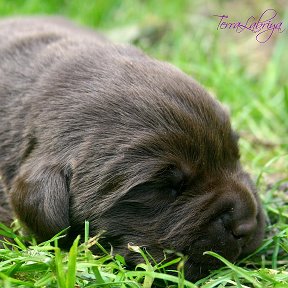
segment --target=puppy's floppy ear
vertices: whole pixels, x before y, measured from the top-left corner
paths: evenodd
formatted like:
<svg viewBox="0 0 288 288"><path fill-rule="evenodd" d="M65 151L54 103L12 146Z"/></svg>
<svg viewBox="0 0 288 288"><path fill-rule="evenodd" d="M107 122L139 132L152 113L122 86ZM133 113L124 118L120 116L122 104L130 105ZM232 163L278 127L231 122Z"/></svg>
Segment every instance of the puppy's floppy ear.
<svg viewBox="0 0 288 288"><path fill-rule="evenodd" d="M69 176L70 172L66 169L62 169L56 166L43 166L35 164L33 167L28 165L22 167L11 188L11 203L18 218L22 222L33 232L39 237L39 240L47 240L62 230L69 226L69 185L70 181Z"/></svg>

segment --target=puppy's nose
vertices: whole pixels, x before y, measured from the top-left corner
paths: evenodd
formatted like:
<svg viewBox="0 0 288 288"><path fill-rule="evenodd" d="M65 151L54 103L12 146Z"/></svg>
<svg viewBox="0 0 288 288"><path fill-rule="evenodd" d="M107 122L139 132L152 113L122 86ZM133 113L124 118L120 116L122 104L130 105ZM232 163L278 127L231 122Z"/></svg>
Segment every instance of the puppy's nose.
<svg viewBox="0 0 288 288"><path fill-rule="evenodd" d="M231 231L234 237L238 239L242 238L246 238L250 236L256 230L257 224L256 218L251 218L244 221L243 220L238 222L237 220L235 223L234 222L231 228Z"/></svg>
<svg viewBox="0 0 288 288"><path fill-rule="evenodd" d="M257 221L255 217L244 218L244 219L239 218L235 217L235 215L228 213L224 213L221 217L224 227L237 239L244 239L249 238L249 236L253 234L257 227Z"/></svg>

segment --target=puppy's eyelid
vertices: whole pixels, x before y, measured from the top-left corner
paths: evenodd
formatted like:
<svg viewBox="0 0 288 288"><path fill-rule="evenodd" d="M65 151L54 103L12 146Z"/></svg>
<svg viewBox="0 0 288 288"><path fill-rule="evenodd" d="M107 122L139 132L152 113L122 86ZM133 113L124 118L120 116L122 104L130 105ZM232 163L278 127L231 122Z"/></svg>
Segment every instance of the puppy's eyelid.
<svg viewBox="0 0 288 288"><path fill-rule="evenodd" d="M177 186L183 182L185 176L184 174L179 168L175 167L176 168L171 168L170 173L171 173L170 176L171 181L173 185Z"/></svg>
<svg viewBox="0 0 288 288"><path fill-rule="evenodd" d="M178 195L178 191L176 189L172 188L171 190L171 194L173 198L176 198Z"/></svg>
<svg viewBox="0 0 288 288"><path fill-rule="evenodd" d="M172 196L175 198L176 198L182 195L184 190L184 181L180 182L177 186L172 186L171 191Z"/></svg>

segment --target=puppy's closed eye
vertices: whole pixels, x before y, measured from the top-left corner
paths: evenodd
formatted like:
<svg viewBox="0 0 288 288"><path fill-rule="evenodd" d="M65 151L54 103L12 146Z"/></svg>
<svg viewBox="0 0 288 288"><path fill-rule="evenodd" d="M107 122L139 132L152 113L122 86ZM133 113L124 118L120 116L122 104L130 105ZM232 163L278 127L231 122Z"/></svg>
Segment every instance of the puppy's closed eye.
<svg viewBox="0 0 288 288"><path fill-rule="evenodd" d="M183 171L182 171L178 168L174 166L171 166L169 170L168 182L172 197L175 199L180 196L181 196L185 188L187 180L187 178Z"/></svg>
<svg viewBox="0 0 288 288"><path fill-rule="evenodd" d="M127 193L121 201L130 202L149 203L150 200L152 205L156 203L159 205L159 203L170 203L174 201L183 194L187 186L188 176L180 169L173 165L170 165L166 168L162 169L150 180L144 183L140 184L136 186ZM156 198L160 202L155 201Z"/></svg>

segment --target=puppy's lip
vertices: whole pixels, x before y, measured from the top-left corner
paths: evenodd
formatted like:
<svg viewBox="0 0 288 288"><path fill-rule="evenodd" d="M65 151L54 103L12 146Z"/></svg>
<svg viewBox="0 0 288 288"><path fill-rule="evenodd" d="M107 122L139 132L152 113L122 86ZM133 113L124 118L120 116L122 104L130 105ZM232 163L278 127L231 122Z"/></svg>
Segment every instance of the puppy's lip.
<svg viewBox="0 0 288 288"><path fill-rule="evenodd" d="M199 261L199 259L196 259L192 257L189 257L187 261L185 263L185 276L187 280L196 281L200 279L201 278L206 277L209 273L209 271L215 270L220 268L224 266L224 263L223 263L219 260L218 259L208 255L206 255L207 257L205 262L203 261Z"/></svg>
<svg viewBox="0 0 288 288"><path fill-rule="evenodd" d="M198 251L198 253L193 252L187 253L188 250L186 248L183 252L183 256L184 255L188 256L187 262L194 263L192 264L199 265L208 265L210 270L210 265L214 266L213 263L219 263L220 260L210 255L204 254L204 253L208 251L212 251L226 258L231 262L235 261L239 258L242 253L242 248L239 244L234 246L234 253L231 257L223 255L225 254L225 250L219 251L220 250L217 251L213 249L209 250L203 250L202 252ZM226 249L229 249L228 245ZM215 269L212 266L211 269Z"/></svg>
<svg viewBox="0 0 288 288"><path fill-rule="evenodd" d="M240 257L244 257L255 251L261 244L263 238L261 237L255 240L255 237L251 237L248 241L247 240L241 248L241 252Z"/></svg>

